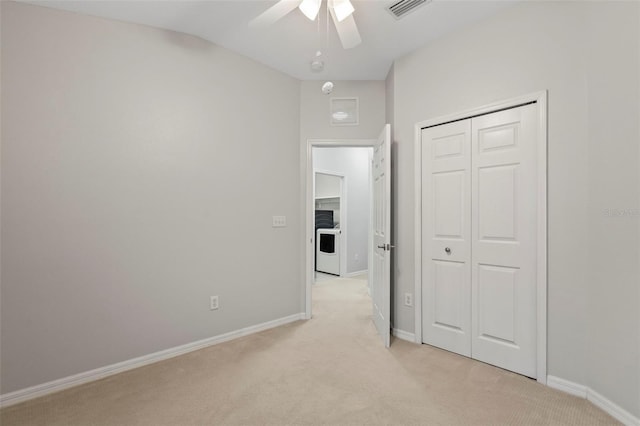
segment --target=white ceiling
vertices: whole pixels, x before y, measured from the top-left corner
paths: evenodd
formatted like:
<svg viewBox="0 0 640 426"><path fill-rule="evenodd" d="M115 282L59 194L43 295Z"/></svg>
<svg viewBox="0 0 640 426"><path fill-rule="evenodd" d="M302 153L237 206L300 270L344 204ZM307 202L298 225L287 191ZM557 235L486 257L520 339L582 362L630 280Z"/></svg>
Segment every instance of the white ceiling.
<svg viewBox="0 0 640 426"><path fill-rule="evenodd" d="M130 1L112 0L30 0L33 4L177 31L198 36L249 57L301 80L384 80L393 60L443 35L487 17L513 4L515 0L483 1L436 0L420 7L398 21L385 9L399 0L351 0L356 10L353 15L362 37L362 44L350 50L343 50L331 21L327 35L325 0L319 21L311 22L297 9L266 29L248 28L248 22L274 4L277 0L216 0L200 1L178 0L134 0ZM326 68L320 73L312 73L309 65L317 50L322 50Z"/></svg>

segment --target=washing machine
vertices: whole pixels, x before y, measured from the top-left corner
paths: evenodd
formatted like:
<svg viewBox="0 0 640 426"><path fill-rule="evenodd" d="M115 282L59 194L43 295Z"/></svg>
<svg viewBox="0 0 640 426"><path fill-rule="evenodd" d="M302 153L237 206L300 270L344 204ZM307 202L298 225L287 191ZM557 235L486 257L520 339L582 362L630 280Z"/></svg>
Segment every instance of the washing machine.
<svg viewBox="0 0 640 426"><path fill-rule="evenodd" d="M317 271L340 276L340 229L319 228L316 232L316 271Z"/></svg>

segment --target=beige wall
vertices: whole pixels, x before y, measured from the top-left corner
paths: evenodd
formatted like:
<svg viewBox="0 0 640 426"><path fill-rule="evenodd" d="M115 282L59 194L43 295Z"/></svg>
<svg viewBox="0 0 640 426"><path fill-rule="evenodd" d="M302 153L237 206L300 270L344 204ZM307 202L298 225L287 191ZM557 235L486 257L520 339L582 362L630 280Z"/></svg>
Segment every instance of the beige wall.
<svg viewBox="0 0 640 426"><path fill-rule="evenodd" d="M2 394L15 390L300 312L299 249L299 81L200 39L181 34L11 2L2 2L2 300L1 304ZM271 215L287 215L288 228L271 228ZM220 310L209 311L209 295L220 295Z"/></svg>
<svg viewBox="0 0 640 426"><path fill-rule="evenodd" d="M395 295L414 291L414 192L413 127L416 122L545 89L549 92L548 144L548 370L549 374L589 386L636 416L640 414L639 393L640 363L638 352L640 336L638 285L638 217L607 221L601 216L603 206L638 208L638 108L638 3L603 4L570 2L531 2L515 6L479 24L430 44L396 61L391 82L395 94L394 103L396 155L396 244ZM410 332L414 331L414 310L396 302L393 320L397 327Z"/></svg>
<svg viewBox="0 0 640 426"><path fill-rule="evenodd" d="M640 152L640 53L640 3L635 3L635 8L628 4L595 2L589 8L587 18L591 29L588 40L587 64L588 110L589 192L588 229L589 247L586 366L588 386L607 396L640 417L640 266L637 259L640 255L640 193L640 163L638 159Z"/></svg>

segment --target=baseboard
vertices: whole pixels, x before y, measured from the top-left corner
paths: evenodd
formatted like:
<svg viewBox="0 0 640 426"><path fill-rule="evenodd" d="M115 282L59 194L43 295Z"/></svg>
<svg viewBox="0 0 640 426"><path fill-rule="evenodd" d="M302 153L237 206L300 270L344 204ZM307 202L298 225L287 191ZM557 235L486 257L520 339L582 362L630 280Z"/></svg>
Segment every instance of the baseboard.
<svg viewBox="0 0 640 426"><path fill-rule="evenodd" d="M581 398L587 398L588 393L588 389L586 386L575 383L555 376L547 375L547 386Z"/></svg>
<svg viewBox="0 0 640 426"><path fill-rule="evenodd" d="M619 421L627 426L640 426L640 418L636 417L624 409L603 396L597 392L590 389L588 389L587 399L604 411L606 412Z"/></svg>
<svg viewBox="0 0 640 426"><path fill-rule="evenodd" d="M363 274L367 273L369 271L367 270L360 270L362 271L357 271L345 274L345 276L343 277L349 278Z"/></svg>
<svg viewBox="0 0 640 426"><path fill-rule="evenodd" d="M225 342L300 320L305 319L305 313L299 313L212 337L157 352L70 376L5 394L0 395L0 408L5 407L90 382L167 359Z"/></svg>
<svg viewBox="0 0 640 426"><path fill-rule="evenodd" d="M399 329L393 328L392 330L392 334L396 337L402 340L408 341L412 343L415 343L415 335L414 333L410 333Z"/></svg>
<svg viewBox="0 0 640 426"><path fill-rule="evenodd" d="M586 386L553 376L547 376L547 383L548 386L588 400L601 409L625 425L630 426L640 426L640 418L636 417L624 409L602 395Z"/></svg>

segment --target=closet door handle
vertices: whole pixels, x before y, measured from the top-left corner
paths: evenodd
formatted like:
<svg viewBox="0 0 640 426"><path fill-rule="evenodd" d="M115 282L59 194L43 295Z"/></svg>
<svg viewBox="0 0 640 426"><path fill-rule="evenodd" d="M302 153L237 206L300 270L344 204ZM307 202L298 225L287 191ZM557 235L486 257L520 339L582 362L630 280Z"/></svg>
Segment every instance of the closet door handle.
<svg viewBox="0 0 640 426"><path fill-rule="evenodd" d="M451 253L451 249L448 247L447 248L446 246L445 251L449 256Z"/></svg>

